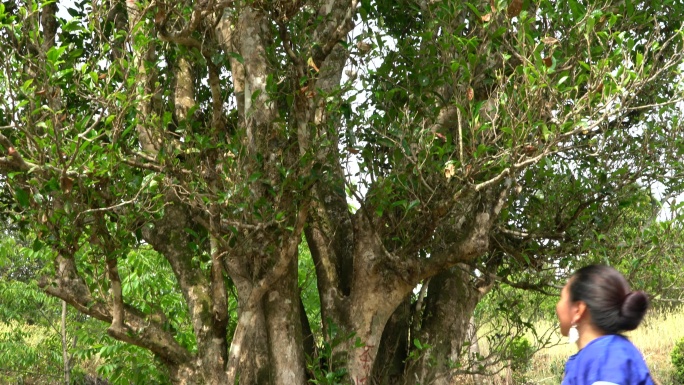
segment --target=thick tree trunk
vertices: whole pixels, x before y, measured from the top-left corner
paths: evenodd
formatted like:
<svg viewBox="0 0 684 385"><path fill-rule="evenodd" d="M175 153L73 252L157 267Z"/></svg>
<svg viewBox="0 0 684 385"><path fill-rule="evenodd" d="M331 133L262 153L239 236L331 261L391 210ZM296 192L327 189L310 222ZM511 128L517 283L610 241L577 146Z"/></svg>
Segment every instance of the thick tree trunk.
<svg viewBox="0 0 684 385"><path fill-rule="evenodd" d="M268 342L268 335L263 306L256 306L250 310L239 309L238 323L231 343L227 368L227 384L238 384L255 385L262 384L267 385L272 384L273 374L270 359L270 348Z"/></svg>
<svg viewBox="0 0 684 385"><path fill-rule="evenodd" d="M213 260L211 274L206 274L195 266L193 260L196 252L189 246L193 240L187 229L198 228L198 225L191 221L193 214L191 210L180 202L173 202L173 197L169 194L169 203L165 209L163 218L147 229L143 233L148 242L168 260L178 281L187 304L197 344L197 365L203 369L197 375L207 384L220 384L226 381L225 367L227 360L227 327L228 315L225 305L227 300L221 264L217 257L218 253L215 242L211 242L212 246L207 251Z"/></svg>
<svg viewBox="0 0 684 385"><path fill-rule="evenodd" d="M252 260L268 257L267 261L276 263L267 269L255 269L244 256L226 258L226 269L233 278L238 292L239 314L237 326L231 342L227 368L227 383L280 385L306 382L305 362L303 347L302 325L299 312L300 307L297 277L297 260L298 248L309 209L309 205L305 203L298 209L298 214L292 232L281 237L280 250L267 256L259 255L252 256ZM261 278L255 279L254 272L260 272Z"/></svg>
<svg viewBox="0 0 684 385"><path fill-rule="evenodd" d="M453 365L463 358L461 354L468 335L469 325L474 309L486 289L476 288L468 266L462 265L457 265L431 279L428 288L423 318L420 329L415 337L422 346L428 347L417 351L417 359L410 361L407 367L403 383L407 385L415 383L441 385L451 385L454 374Z"/></svg>
<svg viewBox="0 0 684 385"><path fill-rule="evenodd" d="M302 326L300 315L299 296L297 277L297 258L293 258L286 273L266 295L264 301L270 357L274 378L272 384L277 385L306 384L306 374L305 370L306 364L304 353Z"/></svg>
<svg viewBox="0 0 684 385"><path fill-rule="evenodd" d="M189 365L166 365L169 371L169 375L171 380L174 385L203 385L203 377L198 369L193 366Z"/></svg>
<svg viewBox="0 0 684 385"><path fill-rule="evenodd" d="M358 211L354 219L355 242L353 274L354 280L349 300L349 312L350 330L355 331L355 341L350 341L347 366L350 380L355 384L370 384L372 379L371 375L385 326L391 315L412 289L411 285L389 271L380 268L387 260L387 252L364 212Z"/></svg>
<svg viewBox="0 0 684 385"><path fill-rule="evenodd" d="M369 293L365 293L351 296L352 308L350 313L352 322L351 327L355 334L354 340L348 342L348 368L349 377L354 384L372 384L372 371L377 357L383 331L388 320L401 297L402 292L388 292L374 285L370 287Z"/></svg>
<svg viewBox="0 0 684 385"><path fill-rule="evenodd" d="M400 384L404 374L406 361L409 350L409 342L411 322L411 295L408 295L405 299L394 312L388 321L384 329L380 345L373 369L372 376L374 384L381 385L393 385Z"/></svg>

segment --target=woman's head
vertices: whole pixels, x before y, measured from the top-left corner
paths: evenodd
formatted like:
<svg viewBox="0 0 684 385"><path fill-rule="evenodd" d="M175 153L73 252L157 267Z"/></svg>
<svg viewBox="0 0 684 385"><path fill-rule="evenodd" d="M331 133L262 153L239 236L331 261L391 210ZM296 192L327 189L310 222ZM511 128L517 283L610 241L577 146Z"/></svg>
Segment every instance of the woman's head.
<svg viewBox="0 0 684 385"><path fill-rule="evenodd" d="M635 329L641 322L648 308L648 297L644 292L631 290L625 278L618 271L611 267L602 265L591 265L580 269L571 277L562 294L557 309L562 331L566 334L570 324L577 323L585 308L588 312L593 326L605 334L614 334Z"/></svg>

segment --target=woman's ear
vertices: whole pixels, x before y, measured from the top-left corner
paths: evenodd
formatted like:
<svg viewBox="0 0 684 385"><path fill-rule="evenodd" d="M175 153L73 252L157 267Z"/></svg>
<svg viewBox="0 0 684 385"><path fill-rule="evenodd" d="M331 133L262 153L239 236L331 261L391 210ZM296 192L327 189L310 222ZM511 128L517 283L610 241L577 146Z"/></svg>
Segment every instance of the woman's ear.
<svg viewBox="0 0 684 385"><path fill-rule="evenodd" d="M585 302L583 301L578 301L574 304L573 305L573 309L572 324L579 324L579 323L582 319L586 318L587 312L587 306Z"/></svg>

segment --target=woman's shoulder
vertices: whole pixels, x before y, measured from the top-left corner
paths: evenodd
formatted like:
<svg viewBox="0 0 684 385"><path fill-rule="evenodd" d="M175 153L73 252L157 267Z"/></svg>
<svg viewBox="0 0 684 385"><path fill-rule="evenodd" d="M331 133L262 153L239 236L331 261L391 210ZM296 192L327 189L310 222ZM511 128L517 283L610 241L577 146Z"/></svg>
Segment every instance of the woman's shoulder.
<svg viewBox="0 0 684 385"><path fill-rule="evenodd" d="M586 353L597 354L601 354L602 352L609 351L612 353L616 353L621 352L625 354L635 355L641 358L641 354L638 349L627 337L617 334L608 335L602 336L592 341L581 350Z"/></svg>
<svg viewBox="0 0 684 385"><path fill-rule="evenodd" d="M649 371L641 353L629 339L620 335L606 335L598 338L585 346L578 354L577 370L583 373L583 378L590 378L594 381L602 381L617 384L652 384Z"/></svg>

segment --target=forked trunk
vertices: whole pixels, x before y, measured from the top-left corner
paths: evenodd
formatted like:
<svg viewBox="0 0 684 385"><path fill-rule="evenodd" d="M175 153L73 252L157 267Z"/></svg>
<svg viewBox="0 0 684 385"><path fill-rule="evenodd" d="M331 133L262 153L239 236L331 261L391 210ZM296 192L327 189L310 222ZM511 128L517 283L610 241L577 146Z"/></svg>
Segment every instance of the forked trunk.
<svg viewBox="0 0 684 385"><path fill-rule="evenodd" d="M239 309L238 322L230 349L227 371L228 375L227 383L232 384L236 383L248 385L273 385L306 384L305 359L303 351L303 339L298 296L296 276L287 274L264 297L260 303L249 309Z"/></svg>
<svg viewBox="0 0 684 385"><path fill-rule="evenodd" d="M357 214L355 221L354 281L349 299L349 313L350 331L355 332L355 337L349 344L347 368L351 382L355 384L368 384L373 383L372 374L384 330L388 320L412 288L409 284L390 272L381 270L377 267L386 260L387 254L381 241L365 216Z"/></svg>
<svg viewBox="0 0 684 385"><path fill-rule="evenodd" d="M413 337L417 341L413 348L415 353L409 361L403 383L407 385L416 383L440 385L451 385L459 362L466 359L462 354L467 339L470 321L476 305L487 288L479 288L475 286L467 266L457 265L431 279L427 289L427 295L420 328Z"/></svg>
<svg viewBox="0 0 684 385"><path fill-rule="evenodd" d="M230 349L227 371L227 384L271 384L272 373L269 353L268 338L263 307L257 306L256 308L245 311L239 311L238 322Z"/></svg>
<svg viewBox="0 0 684 385"><path fill-rule="evenodd" d="M412 312L411 297L409 294L392 315L385 326L372 375L376 385L393 385L401 383L405 370L409 349L409 343Z"/></svg>

